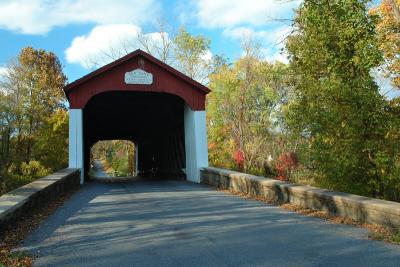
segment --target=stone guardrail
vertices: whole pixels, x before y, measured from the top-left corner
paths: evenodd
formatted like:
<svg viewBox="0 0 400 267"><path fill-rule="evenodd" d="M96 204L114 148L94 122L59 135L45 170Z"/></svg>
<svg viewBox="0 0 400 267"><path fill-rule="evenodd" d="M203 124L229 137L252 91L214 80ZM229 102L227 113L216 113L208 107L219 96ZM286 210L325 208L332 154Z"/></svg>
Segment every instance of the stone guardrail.
<svg viewBox="0 0 400 267"><path fill-rule="evenodd" d="M315 210L323 210L334 216L348 217L362 223L369 223L392 227L400 228L400 203L371 198L307 186L290 183L268 178L251 175L228 170L210 167L201 169L201 183L209 185L221 189L230 190L234 192L243 193L255 197L261 197L266 200L281 203L290 203Z"/></svg>
<svg viewBox="0 0 400 267"><path fill-rule="evenodd" d="M25 214L40 205L43 205L57 198L61 194L65 193L70 190L79 186L80 184L80 169L75 169L67 168L37 180L14 190L1 196L0 197L0 231L8 225L24 215Z"/></svg>

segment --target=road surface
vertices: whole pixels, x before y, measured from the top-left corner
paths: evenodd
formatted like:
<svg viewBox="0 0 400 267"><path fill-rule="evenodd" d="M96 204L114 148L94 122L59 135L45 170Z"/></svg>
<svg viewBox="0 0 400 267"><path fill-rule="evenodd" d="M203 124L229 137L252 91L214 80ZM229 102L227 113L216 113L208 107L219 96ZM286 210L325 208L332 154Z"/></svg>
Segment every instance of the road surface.
<svg viewBox="0 0 400 267"><path fill-rule="evenodd" d="M37 229L28 238L21 248L38 255L34 266L206 266L364 266L400 266L400 246L392 245L367 239L366 230L346 225L333 224L318 218L307 217L260 202L244 199L197 184L177 181L155 181L149 182L138 181L129 183L87 183Z"/></svg>
<svg viewBox="0 0 400 267"><path fill-rule="evenodd" d="M111 178L112 176L108 174L105 170L105 168L101 160L97 159L94 159L93 162L93 169L94 177L98 179L107 178Z"/></svg>

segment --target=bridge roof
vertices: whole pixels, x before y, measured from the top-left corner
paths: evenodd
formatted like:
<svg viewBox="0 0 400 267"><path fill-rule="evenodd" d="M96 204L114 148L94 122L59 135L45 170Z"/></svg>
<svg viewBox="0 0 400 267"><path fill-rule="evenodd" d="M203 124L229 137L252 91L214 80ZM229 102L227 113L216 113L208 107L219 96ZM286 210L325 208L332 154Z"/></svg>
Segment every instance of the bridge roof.
<svg viewBox="0 0 400 267"><path fill-rule="evenodd" d="M147 53L139 49L92 72L75 81L70 83L64 87L64 91L70 103L70 108L83 108L93 95L109 91L129 91L160 92L167 93L176 95L180 97L194 110L205 110L205 97L210 91L210 89ZM124 77L125 73L138 68L142 69L153 74L154 81L151 85L135 84L128 84L124 83ZM140 65L140 59L144 59Z"/></svg>

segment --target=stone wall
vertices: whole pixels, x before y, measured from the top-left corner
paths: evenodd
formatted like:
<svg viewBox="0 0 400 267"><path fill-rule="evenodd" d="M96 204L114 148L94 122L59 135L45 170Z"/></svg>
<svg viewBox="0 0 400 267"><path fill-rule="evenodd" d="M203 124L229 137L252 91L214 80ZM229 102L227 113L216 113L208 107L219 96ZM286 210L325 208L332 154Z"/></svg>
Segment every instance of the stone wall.
<svg viewBox="0 0 400 267"><path fill-rule="evenodd" d="M0 232L8 224L13 222L29 211L38 207L46 204L55 199L60 195L80 186L80 169L75 169L67 168L37 180L1 196L0 199Z"/></svg>
<svg viewBox="0 0 400 267"><path fill-rule="evenodd" d="M302 207L317 210L323 210L328 212L333 215L352 218L357 221L362 222L377 224L385 226L400 228L400 203L365 197L308 186L299 185L268 178L251 175L218 168L209 167L201 169L201 183L215 187L242 193L255 197L261 197L273 202L284 203L290 203L298 205Z"/></svg>

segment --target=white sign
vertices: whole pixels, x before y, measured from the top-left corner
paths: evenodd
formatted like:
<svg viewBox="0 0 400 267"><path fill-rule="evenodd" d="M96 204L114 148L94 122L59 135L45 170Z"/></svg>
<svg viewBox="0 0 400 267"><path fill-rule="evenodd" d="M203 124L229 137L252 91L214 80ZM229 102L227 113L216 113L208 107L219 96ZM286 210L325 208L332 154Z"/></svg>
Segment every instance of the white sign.
<svg viewBox="0 0 400 267"><path fill-rule="evenodd" d="M125 75L125 83L128 84L140 84L149 85L153 83L153 75L143 70L138 68L130 72L126 72Z"/></svg>

